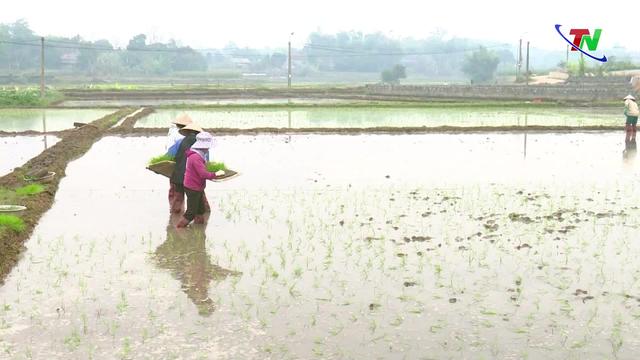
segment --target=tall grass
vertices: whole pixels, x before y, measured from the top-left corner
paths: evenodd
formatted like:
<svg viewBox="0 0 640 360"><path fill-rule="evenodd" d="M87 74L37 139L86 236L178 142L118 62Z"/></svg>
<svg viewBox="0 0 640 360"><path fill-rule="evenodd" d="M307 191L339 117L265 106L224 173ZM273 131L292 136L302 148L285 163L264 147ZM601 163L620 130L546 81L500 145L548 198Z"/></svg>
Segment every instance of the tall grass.
<svg viewBox="0 0 640 360"><path fill-rule="evenodd" d="M39 90L34 88L26 88L22 89L18 88L0 88L0 106L45 106L51 103L62 99L63 97L61 93L53 90L47 90L44 98L41 98Z"/></svg>

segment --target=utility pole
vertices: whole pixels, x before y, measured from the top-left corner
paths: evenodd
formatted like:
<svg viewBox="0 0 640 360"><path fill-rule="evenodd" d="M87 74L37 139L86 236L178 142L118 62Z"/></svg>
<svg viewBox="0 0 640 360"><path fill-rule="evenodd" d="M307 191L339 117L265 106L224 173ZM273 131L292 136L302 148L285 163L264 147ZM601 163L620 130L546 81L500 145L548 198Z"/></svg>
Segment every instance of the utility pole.
<svg viewBox="0 0 640 360"><path fill-rule="evenodd" d="M529 53L530 43L531 42L527 41L526 60L526 71L525 75L526 79L526 85L530 84L529 83Z"/></svg>
<svg viewBox="0 0 640 360"><path fill-rule="evenodd" d="M44 55L45 57L44 46L44 42L45 38L41 36L41 60L40 87L40 97L44 99L45 93L45 62Z"/></svg>
<svg viewBox="0 0 640 360"><path fill-rule="evenodd" d="M568 70L569 53L569 47L571 46L567 45L566 50L566 59L565 66Z"/></svg>

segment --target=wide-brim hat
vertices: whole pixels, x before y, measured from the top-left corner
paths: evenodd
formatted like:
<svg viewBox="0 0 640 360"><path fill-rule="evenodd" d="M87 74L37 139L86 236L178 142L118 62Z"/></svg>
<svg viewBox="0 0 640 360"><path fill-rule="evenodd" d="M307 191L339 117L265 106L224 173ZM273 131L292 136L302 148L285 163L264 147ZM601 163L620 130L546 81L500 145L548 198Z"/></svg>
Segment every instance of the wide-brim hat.
<svg viewBox="0 0 640 360"><path fill-rule="evenodd" d="M196 135L196 142L190 147L193 149L210 149L213 145L213 137L210 133L206 132L202 132Z"/></svg>
<svg viewBox="0 0 640 360"><path fill-rule="evenodd" d="M185 136L188 134L187 131L194 131L198 133L201 133L203 130L200 126L192 122L181 129L179 130L180 134L184 135Z"/></svg>
<svg viewBox="0 0 640 360"><path fill-rule="evenodd" d="M630 95L628 95L623 99L626 100L634 100L634 101L636 100L634 96Z"/></svg>
<svg viewBox="0 0 640 360"><path fill-rule="evenodd" d="M176 125L181 125L185 126L190 124L194 122L193 121L189 115L185 114L181 114L173 120L171 122Z"/></svg>

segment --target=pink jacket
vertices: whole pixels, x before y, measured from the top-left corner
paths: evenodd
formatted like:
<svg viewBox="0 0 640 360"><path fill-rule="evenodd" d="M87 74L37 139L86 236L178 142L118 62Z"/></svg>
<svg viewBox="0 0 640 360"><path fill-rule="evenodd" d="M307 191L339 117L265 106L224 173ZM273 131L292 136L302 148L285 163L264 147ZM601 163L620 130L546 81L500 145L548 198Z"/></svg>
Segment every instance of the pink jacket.
<svg viewBox="0 0 640 360"><path fill-rule="evenodd" d="M189 149L186 152L186 167L184 179L184 187L194 191L203 191L206 186L206 180L216 178L215 174L207 171L206 169L205 160L197 153Z"/></svg>

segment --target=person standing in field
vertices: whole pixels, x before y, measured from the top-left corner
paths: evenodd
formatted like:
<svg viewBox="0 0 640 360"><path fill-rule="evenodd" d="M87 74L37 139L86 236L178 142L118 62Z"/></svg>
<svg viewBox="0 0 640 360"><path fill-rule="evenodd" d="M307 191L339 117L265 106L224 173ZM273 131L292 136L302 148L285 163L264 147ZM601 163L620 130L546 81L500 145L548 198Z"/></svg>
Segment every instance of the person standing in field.
<svg viewBox="0 0 640 360"><path fill-rule="evenodd" d="M175 158L178 148L184 137L179 131L189 124L193 123L192 119L186 114L182 114L172 121L172 125L169 129L167 137L166 151L167 155L169 155L173 158ZM169 203L171 208L171 212L174 212L173 205L176 200L177 193L175 184L170 180L170 186L168 196Z"/></svg>
<svg viewBox="0 0 640 360"><path fill-rule="evenodd" d="M184 228L192 221L197 224L204 224L205 202L204 192L206 185L206 180L216 179L217 175L206 170L206 159L213 142L213 137L208 132L201 132L196 137L196 141L191 147L191 149L186 150L186 168L184 178L184 188L187 198L187 210L179 222L176 226L178 228Z"/></svg>
<svg viewBox="0 0 640 360"><path fill-rule="evenodd" d="M183 212L184 208L184 199L185 195L183 183L184 179L186 164L186 152L196 141L196 135L203 131L197 124L193 123L193 122L178 130L183 137L179 142L175 151L175 166L172 174L170 178L170 183L173 190L173 200L171 203L171 213L178 214Z"/></svg>
<svg viewBox="0 0 640 360"><path fill-rule="evenodd" d="M624 113L626 117L626 121L625 125L626 135L625 141L635 141L636 135L636 129L638 118L640 112L634 96L629 95L624 98L625 108Z"/></svg>

